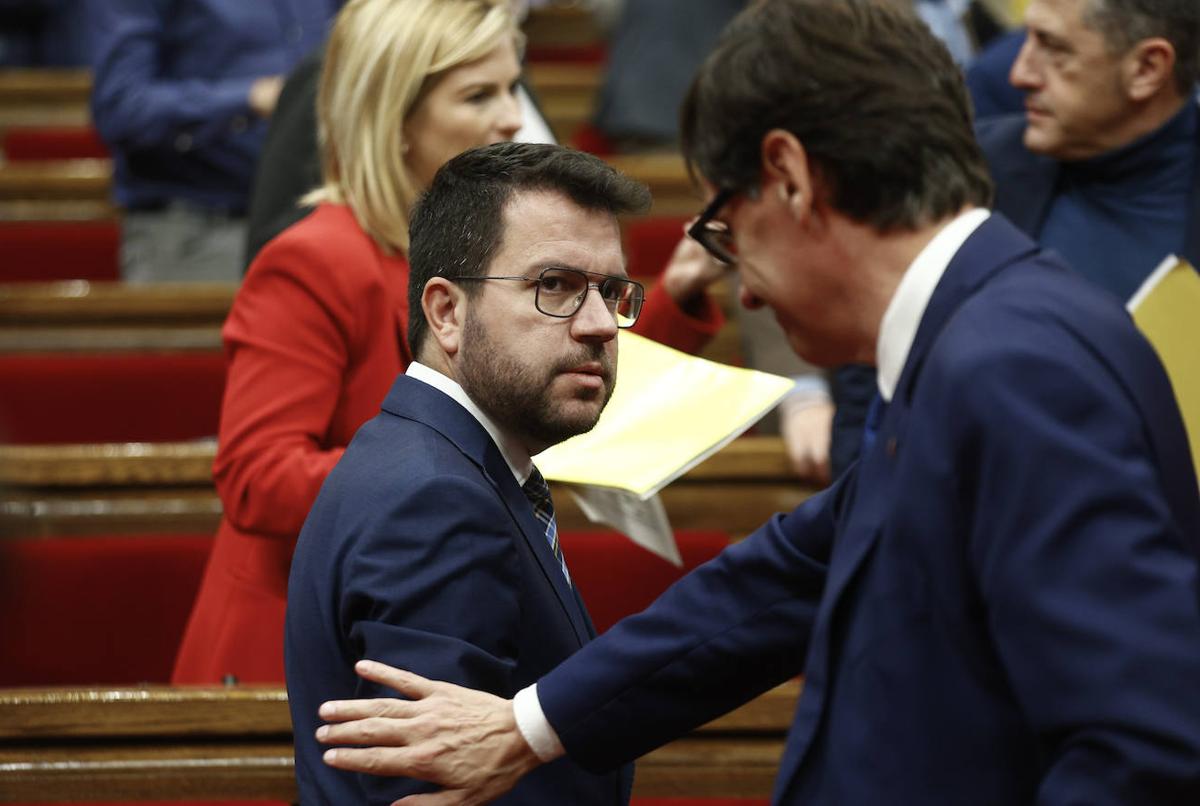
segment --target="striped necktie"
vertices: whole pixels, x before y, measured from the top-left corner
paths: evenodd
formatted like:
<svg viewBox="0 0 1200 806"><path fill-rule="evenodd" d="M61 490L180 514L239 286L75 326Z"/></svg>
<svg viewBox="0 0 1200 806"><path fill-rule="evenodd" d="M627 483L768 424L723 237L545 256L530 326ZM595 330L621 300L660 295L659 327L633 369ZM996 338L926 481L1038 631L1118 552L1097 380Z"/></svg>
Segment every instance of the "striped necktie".
<svg viewBox="0 0 1200 806"><path fill-rule="evenodd" d="M553 505L549 488L547 483L538 469L534 467L530 476L522 488L525 495L531 503L535 519L543 526L545 537L567 580L570 584L570 577L560 545Z"/></svg>

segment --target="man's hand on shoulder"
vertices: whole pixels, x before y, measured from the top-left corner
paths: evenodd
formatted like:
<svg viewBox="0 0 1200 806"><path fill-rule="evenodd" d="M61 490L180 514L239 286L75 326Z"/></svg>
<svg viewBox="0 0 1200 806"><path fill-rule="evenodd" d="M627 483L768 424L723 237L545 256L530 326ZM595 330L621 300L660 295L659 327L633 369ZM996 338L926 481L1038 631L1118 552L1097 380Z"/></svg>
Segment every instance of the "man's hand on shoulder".
<svg viewBox="0 0 1200 806"><path fill-rule="evenodd" d="M318 713L328 724L318 729L316 736L321 743L353 746L332 748L323 757L331 767L377 775L410 777L443 785L443 792L410 796L397 802L414 806L441 806L445 804L481 804L493 800L513 788L520 778L541 763L522 735L514 717L512 701L488 693L432 680L379 663L365 660L356 664L356 672L365 679L390 687L408 699L387 698L325 702Z"/></svg>

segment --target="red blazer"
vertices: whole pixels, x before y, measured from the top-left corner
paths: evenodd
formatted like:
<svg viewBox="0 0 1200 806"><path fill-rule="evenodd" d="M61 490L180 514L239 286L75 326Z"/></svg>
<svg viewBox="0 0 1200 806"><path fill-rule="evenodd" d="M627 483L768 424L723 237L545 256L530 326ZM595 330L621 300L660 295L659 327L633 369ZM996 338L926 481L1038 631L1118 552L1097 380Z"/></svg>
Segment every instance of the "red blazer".
<svg viewBox="0 0 1200 806"><path fill-rule="evenodd" d="M252 264L222 330L228 371L213 478L225 512L176 662L172 682L214 684L231 674L240 682L283 683L283 628L289 567L296 538L323 481L358 428L375 414L395 379L412 360L406 341L408 264L400 255L388 255L361 229L347 207L325 204L265 246ZM687 352L699 349L723 323L719 311L711 303L701 319L687 317L659 286L650 292L637 331Z"/></svg>

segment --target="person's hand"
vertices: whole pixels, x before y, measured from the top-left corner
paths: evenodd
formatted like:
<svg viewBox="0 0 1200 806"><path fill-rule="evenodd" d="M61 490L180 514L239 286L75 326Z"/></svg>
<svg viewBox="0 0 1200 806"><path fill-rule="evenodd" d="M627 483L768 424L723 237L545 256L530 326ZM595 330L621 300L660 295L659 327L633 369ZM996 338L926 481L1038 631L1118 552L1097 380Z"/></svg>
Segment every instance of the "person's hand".
<svg viewBox="0 0 1200 806"><path fill-rule="evenodd" d="M388 776L403 776L442 784L443 792L410 796L396 802L408 806L434 806L487 803L509 791L523 776L541 763L517 728L511 700L447 683L432 681L381 663L363 660L354 667L359 676L392 688L409 699L382 698L323 702L318 715L328 723L317 730L316 739L325 744L358 745L329 749L324 755L324 762L339 769Z"/></svg>
<svg viewBox="0 0 1200 806"><path fill-rule="evenodd" d="M253 82L249 91L248 103L252 111L260 117L266 118L272 114L276 106L284 81L283 76L275 75L260 77Z"/></svg>
<svg viewBox="0 0 1200 806"><path fill-rule="evenodd" d="M661 281L666 291L681 309L686 311L698 309L703 300L703 294L710 285L725 275L727 267L712 258L700 244L685 236L679 241L663 271Z"/></svg>
<svg viewBox="0 0 1200 806"><path fill-rule="evenodd" d="M780 410L780 431L793 469L802 478L826 484L830 481L830 452L832 420L835 406L829 402L816 402L808 405L785 407Z"/></svg>

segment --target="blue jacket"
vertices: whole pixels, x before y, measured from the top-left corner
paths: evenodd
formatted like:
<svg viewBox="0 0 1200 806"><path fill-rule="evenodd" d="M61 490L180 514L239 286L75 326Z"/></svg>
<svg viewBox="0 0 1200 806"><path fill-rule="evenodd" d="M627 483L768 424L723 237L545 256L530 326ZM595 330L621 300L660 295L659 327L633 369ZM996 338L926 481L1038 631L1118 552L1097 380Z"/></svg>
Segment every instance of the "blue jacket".
<svg viewBox="0 0 1200 806"><path fill-rule="evenodd" d="M249 87L257 77L287 73L310 50L323 41L342 0L109 0L87 3L94 56L93 118L100 134L114 154L116 201L128 209L155 209L177 199L234 214L245 214L252 175L265 132L265 121L255 117L248 106Z"/></svg>
<svg viewBox="0 0 1200 806"><path fill-rule="evenodd" d="M356 677L352 667L359 658L377 659L424 675L510 697L585 644L595 633L581 599L566 579L508 465L482 425L460 405L424 382L400 375L383 404L383 411L361 428L326 481L298 539L288 586L285 658L301 804L388 804L405 794L430 789L411 780L351 774L324 765L315 737L318 705L326 699L381 696L389 693ZM629 800L633 769L599 775L586 772L570 760L561 759L532 773L499 804L617 806Z"/></svg>
<svg viewBox="0 0 1200 806"><path fill-rule="evenodd" d="M999 216L992 216L958 250L930 301L874 446L839 482L683 579L642 614L620 623L538 682L539 701L573 759L599 770L645 752L803 670L804 686L777 779L774 801L783 805L1050 806L1058 804L1192 806L1200 799L1200 593L1200 495L1175 400L1156 356L1114 298L1078 278Z"/></svg>

